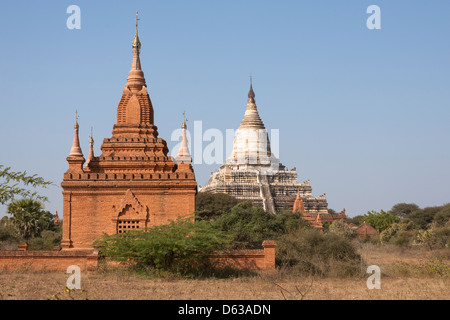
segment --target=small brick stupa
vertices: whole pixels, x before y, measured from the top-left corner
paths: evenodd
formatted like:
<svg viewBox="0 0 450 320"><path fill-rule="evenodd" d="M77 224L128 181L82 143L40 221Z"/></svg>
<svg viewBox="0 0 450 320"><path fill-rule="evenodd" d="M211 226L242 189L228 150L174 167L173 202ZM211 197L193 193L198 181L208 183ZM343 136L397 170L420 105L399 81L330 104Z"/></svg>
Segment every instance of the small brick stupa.
<svg viewBox="0 0 450 320"><path fill-rule="evenodd" d="M81 149L78 136L79 124L76 120L73 145L68 158L69 168L65 174L62 184L63 192L63 228L62 249L91 249L94 241L104 233L111 234L121 233L128 230L141 230L151 226L164 224L181 216L193 215L195 208L195 196L197 192L197 183L190 161L181 161L176 163L172 157L167 156L169 150L165 140L159 138L157 128L154 124L154 110L147 89L146 81L141 67L140 56L141 43L139 38L136 22L136 34L132 45L134 53L132 65L117 111L117 121L113 128L111 138L104 139L100 156L95 156L93 147L94 141L91 136L89 154L86 162Z"/></svg>
<svg viewBox="0 0 450 320"><path fill-rule="evenodd" d="M306 211L305 208L304 203L300 194L300 190L298 190L296 199L295 199L293 207L293 213L300 214L303 219L309 223L311 227L316 228L322 230L323 228L323 222L331 223L338 220L346 220L346 214L344 208L339 214L321 213L320 212L315 214Z"/></svg>

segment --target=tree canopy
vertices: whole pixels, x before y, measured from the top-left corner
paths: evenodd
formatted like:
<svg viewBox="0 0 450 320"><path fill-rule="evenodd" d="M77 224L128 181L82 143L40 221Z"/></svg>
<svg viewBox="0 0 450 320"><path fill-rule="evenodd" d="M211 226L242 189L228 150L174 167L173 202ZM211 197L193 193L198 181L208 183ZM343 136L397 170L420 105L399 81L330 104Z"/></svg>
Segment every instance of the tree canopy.
<svg viewBox="0 0 450 320"><path fill-rule="evenodd" d="M391 211L386 212L382 210L379 212L372 210L373 211L369 211L363 218L362 221L364 221L368 224L376 229L381 232L391 227L392 224L399 221L399 218L394 215Z"/></svg>
<svg viewBox="0 0 450 320"><path fill-rule="evenodd" d="M16 228L19 235L27 241L33 237L40 236L42 230L50 229L54 226L52 220L53 217L50 212L44 210L42 202L31 199L22 199L20 200L15 200L10 202L7 209L7 213L12 215L11 216L8 221Z"/></svg>
<svg viewBox="0 0 450 320"><path fill-rule="evenodd" d="M26 171L20 172L12 171L10 167L6 167L0 164L0 204L6 204L10 201L14 200L16 197L32 199L38 200L42 202L48 201L47 197L39 195L37 191L30 190L26 187L38 188L39 187L45 188L54 183L47 181L35 174L30 176Z"/></svg>

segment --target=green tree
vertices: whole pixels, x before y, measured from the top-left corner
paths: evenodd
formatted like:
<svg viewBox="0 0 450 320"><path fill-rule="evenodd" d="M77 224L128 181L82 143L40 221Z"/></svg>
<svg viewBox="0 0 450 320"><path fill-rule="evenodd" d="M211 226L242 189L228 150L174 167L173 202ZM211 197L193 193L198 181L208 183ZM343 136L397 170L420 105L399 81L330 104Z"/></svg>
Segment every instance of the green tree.
<svg viewBox="0 0 450 320"><path fill-rule="evenodd" d="M20 200L15 200L10 202L7 209L7 213L12 215L7 222L11 223L17 230L19 235L27 241L33 237L39 236L42 230L52 224L51 219L51 215L48 211L44 211L42 202L32 199L22 199Z"/></svg>
<svg viewBox="0 0 450 320"><path fill-rule="evenodd" d="M349 224L353 223L354 224L358 226L363 222L364 216L362 215L358 215L350 218L346 218L346 222Z"/></svg>
<svg viewBox="0 0 450 320"><path fill-rule="evenodd" d="M276 216L265 211L260 206L254 205L249 201L245 201L236 205L232 208L230 213L221 215L213 222L216 227L223 231L233 235L234 239L234 243L236 247L240 247L253 248L260 247L263 240L274 239L278 235L285 231L283 224Z"/></svg>
<svg viewBox="0 0 450 320"><path fill-rule="evenodd" d="M399 218L394 215L390 211L386 212L382 210L379 212L373 211L370 211L363 217L362 222L366 221L365 222L376 229L381 232L388 228L394 223L399 221Z"/></svg>
<svg viewBox="0 0 450 320"><path fill-rule="evenodd" d="M236 248L259 248L264 240L276 240L284 234L292 230L303 228L309 228L308 223L298 215L289 210L282 210L275 215L267 212L261 207L257 205L253 205L250 201L245 201L239 203L231 209L230 213L226 213L213 220L213 225L223 231L232 235L234 239L233 243Z"/></svg>
<svg viewBox="0 0 450 320"><path fill-rule="evenodd" d="M433 222L436 226L441 227L442 227L449 223L450 219L450 204L445 204L447 205L442 206L442 208L435 214L433 218Z"/></svg>
<svg viewBox="0 0 450 320"><path fill-rule="evenodd" d="M222 214L229 213L234 206L240 202L239 200L227 194L217 193L204 192L202 193L198 193L196 197L196 216L201 219L209 219L216 218Z"/></svg>
<svg viewBox="0 0 450 320"><path fill-rule="evenodd" d="M436 214L438 214L440 210L441 212L442 207L427 207L423 209L413 212L405 217L409 219L420 229L426 229L430 227Z"/></svg>
<svg viewBox="0 0 450 320"><path fill-rule="evenodd" d="M403 218L411 214L412 213L420 210L419 206L413 203L399 203L395 205L394 205L391 210L390 210L392 214L398 217Z"/></svg>
<svg viewBox="0 0 450 320"><path fill-rule="evenodd" d="M40 187L45 188L52 184L52 182L44 180L44 179L36 175L28 175L26 171L24 172L19 172L11 171L11 168L0 165L0 204L6 204L10 201L14 200L16 196L17 197L28 198L38 200L44 202L48 201L47 197L39 195L36 191L32 191L26 188L27 187L37 188Z"/></svg>

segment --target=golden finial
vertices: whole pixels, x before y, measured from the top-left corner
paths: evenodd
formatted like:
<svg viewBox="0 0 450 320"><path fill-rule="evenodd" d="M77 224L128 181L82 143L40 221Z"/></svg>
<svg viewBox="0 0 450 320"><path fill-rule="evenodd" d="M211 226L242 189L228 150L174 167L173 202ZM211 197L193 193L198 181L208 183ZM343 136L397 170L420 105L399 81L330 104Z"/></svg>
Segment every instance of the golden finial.
<svg viewBox="0 0 450 320"><path fill-rule="evenodd" d="M255 98L255 94L252 87L252 75L250 75L250 90L248 96L248 98L254 99Z"/></svg>
<svg viewBox="0 0 450 320"><path fill-rule="evenodd" d="M74 129L79 129L79 125L77 119L78 121L78 113L76 109L76 121L74 127Z"/></svg>
<svg viewBox="0 0 450 320"><path fill-rule="evenodd" d="M140 49L141 45L141 43L139 39L138 32L138 22L140 19L138 17L138 11L136 11L136 32L135 37L133 41L132 47Z"/></svg>
<svg viewBox="0 0 450 320"><path fill-rule="evenodd" d="M94 144L93 133L93 127L91 127L90 143L92 146Z"/></svg>
<svg viewBox="0 0 450 320"><path fill-rule="evenodd" d="M187 121L185 114L185 110L183 113L183 120L182 129L186 129L187 127L186 123L188 120Z"/></svg>
<svg viewBox="0 0 450 320"><path fill-rule="evenodd" d="M138 22L140 19L138 17L138 11L136 11L136 34L138 30Z"/></svg>

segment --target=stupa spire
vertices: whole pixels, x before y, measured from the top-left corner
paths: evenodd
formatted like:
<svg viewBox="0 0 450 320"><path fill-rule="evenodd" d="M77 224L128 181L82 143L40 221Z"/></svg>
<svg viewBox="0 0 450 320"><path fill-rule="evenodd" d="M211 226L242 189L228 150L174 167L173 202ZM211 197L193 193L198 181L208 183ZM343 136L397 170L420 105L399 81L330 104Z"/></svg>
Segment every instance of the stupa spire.
<svg viewBox="0 0 450 320"><path fill-rule="evenodd" d="M249 100L248 101L245 113L243 120L242 120L239 128L265 129L265 127L259 115L255 101L255 94L252 85L252 78L250 75L250 89L248 95Z"/></svg>
<svg viewBox="0 0 450 320"><path fill-rule="evenodd" d="M293 210L294 213L300 213L304 215L306 213L303 201L300 196L300 192L299 189L298 189L296 198L294 203Z"/></svg>
<svg viewBox="0 0 450 320"><path fill-rule="evenodd" d="M94 148L93 150L94 142L93 135L92 133L93 129L91 126L91 133L89 142L90 146L90 148L88 156L86 163L86 167L88 167L91 162L94 158Z"/></svg>
<svg viewBox="0 0 450 320"><path fill-rule="evenodd" d="M252 87L252 77L250 74L250 89L248 94L248 98L253 100L254 103L255 94Z"/></svg>
<svg viewBox="0 0 450 320"><path fill-rule="evenodd" d="M189 150L187 136L186 132L187 128L186 122L187 120L185 114L185 112L183 112L183 123L181 129L182 127L182 138L178 155L176 158L177 163L191 163L192 159Z"/></svg>
<svg viewBox="0 0 450 320"><path fill-rule="evenodd" d="M132 43L133 53L133 58L132 65L127 81L127 86L132 92L136 92L141 90L143 86L146 86L146 84L143 71L142 71L140 59L140 53L141 43L139 39L138 30L138 21L140 20L138 17L138 12L136 12L136 31L134 39Z"/></svg>
<svg viewBox="0 0 450 320"><path fill-rule="evenodd" d="M72 147L69 156L71 157L75 156L79 156L83 157L83 154L80 146L79 139L79 133L78 114L76 110L76 119L74 127L74 137Z"/></svg>

